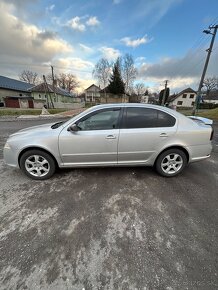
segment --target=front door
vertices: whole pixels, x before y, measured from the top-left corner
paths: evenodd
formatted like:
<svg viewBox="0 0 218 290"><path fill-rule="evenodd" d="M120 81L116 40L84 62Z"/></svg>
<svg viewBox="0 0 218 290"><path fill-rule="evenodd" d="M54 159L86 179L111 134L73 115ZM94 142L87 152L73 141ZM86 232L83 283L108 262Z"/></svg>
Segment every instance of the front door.
<svg viewBox="0 0 218 290"><path fill-rule="evenodd" d="M66 130L69 128L65 128L61 133L59 137L59 147L61 158L65 166L80 166L103 165L110 165L117 164L117 150L119 135L119 122L121 110L120 108L116 108L112 109L102 109L88 115L75 122L79 130L74 132Z"/></svg>

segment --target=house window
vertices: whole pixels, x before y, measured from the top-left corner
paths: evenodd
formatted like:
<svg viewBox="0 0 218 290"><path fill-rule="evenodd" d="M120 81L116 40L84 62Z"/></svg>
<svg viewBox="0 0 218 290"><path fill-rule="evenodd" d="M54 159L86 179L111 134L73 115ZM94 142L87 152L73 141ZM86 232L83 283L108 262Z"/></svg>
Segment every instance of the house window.
<svg viewBox="0 0 218 290"><path fill-rule="evenodd" d="M194 106L195 102L193 101L191 105Z"/></svg>
<svg viewBox="0 0 218 290"><path fill-rule="evenodd" d="M183 94L182 98L186 98L187 96L187 94Z"/></svg>
<svg viewBox="0 0 218 290"><path fill-rule="evenodd" d="M177 105L182 105L183 103L183 101L179 101L178 100Z"/></svg>
<svg viewBox="0 0 218 290"><path fill-rule="evenodd" d="M41 94L39 94L39 99L41 99Z"/></svg>
<svg viewBox="0 0 218 290"><path fill-rule="evenodd" d="M22 94L19 94L19 96L22 96Z"/></svg>
<svg viewBox="0 0 218 290"><path fill-rule="evenodd" d="M190 94L190 98L194 98L194 94Z"/></svg>

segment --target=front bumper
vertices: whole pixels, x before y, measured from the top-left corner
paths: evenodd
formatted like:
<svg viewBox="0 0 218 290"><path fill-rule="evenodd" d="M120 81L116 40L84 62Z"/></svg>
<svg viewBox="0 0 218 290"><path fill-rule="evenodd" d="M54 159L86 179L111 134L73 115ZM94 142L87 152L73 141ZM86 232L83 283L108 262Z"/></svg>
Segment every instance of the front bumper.
<svg viewBox="0 0 218 290"><path fill-rule="evenodd" d="M17 155L17 151L12 148L9 144L6 143L3 151L3 155L4 161L6 164L10 166L19 168L18 160Z"/></svg>

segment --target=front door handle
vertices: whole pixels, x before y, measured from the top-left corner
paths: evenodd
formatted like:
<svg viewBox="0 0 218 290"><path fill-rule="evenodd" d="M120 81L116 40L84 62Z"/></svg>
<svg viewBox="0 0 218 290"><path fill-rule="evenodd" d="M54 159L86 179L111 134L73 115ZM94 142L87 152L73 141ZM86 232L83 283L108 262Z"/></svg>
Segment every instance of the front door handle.
<svg viewBox="0 0 218 290"><path fill-rule="evenodd" d="M109 135L105 138L108 139L116 139L116 136L112 135Z"/></svg>
<svg viewBox="0 0 218 290"><path fill-rule="evenodd" d="M168 134L166 133L162 133L161 132L160 137L168 137Z"/></svg>

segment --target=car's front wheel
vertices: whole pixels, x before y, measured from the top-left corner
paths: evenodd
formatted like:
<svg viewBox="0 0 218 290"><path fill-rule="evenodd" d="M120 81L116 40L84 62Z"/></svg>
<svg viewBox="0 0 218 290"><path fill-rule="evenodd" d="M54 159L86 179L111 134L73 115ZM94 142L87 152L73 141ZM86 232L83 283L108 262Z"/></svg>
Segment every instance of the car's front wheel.
<svg viewBox="0 0 218 290"><path fill-rule="evenodd" d="M30 150L25 152L24 152L20 159L20 167L23 172L29 177L36 180L44 180L49 178L54 174L56 169L56 165L54 160L51 155L41 150Z"/></svg>
<svg viewBox="0 0 218 290"><path fill-rule="evenodd" d="M187 157L185 153L182 150L178 149L169 149L160 154L157 159L155 165L157 172L161 175L167 177L172 177L177 175L182 172L185 167L187 164Z"/></svg>

